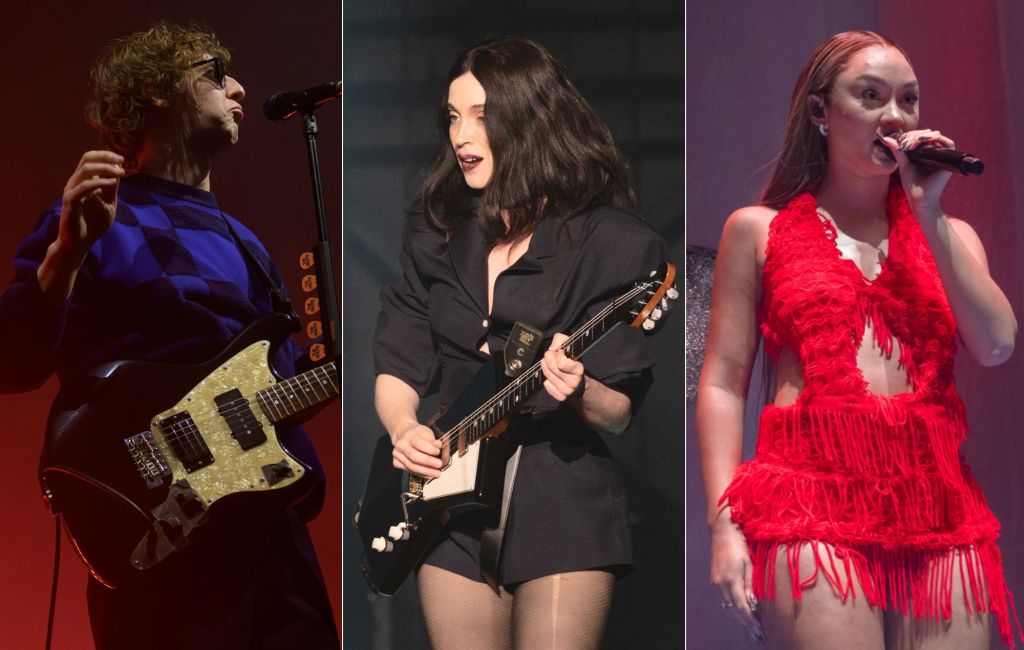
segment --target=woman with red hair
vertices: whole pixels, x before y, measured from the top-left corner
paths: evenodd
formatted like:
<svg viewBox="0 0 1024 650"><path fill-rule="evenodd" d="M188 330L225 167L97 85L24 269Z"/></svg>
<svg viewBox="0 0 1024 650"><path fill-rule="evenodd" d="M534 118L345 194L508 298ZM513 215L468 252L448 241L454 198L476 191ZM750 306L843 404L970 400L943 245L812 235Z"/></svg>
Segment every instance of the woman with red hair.
<svg viewBox="0 0 1024 650"><path fill-rule="evenodd" d="M774 648L989 648L988 618L996 618L1003 640L1012 645L1012 604L996 542L1000 528L958 451L966 433L964 409L953 383L953 357L958 344L983 366L1003 363L1013 350L1017 324L1006 297L990 276L982 243L968 223L944 214L939 201L951 173L910 164L907 150L955 146L942 132L919 128L919 85L905 52L889 38L861 30L835 35L816 48L794 90L782 153L759 204L735 211L726 222L717 258L706 359L698 393L697 426L712 537L711 578L721 591L724 607L735 613L755 638ZM740 464L744 405L760 334L765 343L769 403L762 412L755 458Z"/></svg>

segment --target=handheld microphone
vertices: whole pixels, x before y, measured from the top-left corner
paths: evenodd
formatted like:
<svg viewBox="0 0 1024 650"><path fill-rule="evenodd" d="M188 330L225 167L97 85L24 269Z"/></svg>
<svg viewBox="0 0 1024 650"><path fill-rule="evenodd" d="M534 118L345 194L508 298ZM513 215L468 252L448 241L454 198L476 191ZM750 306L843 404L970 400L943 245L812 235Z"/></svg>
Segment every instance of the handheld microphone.
<svg viewBox="0 0 1024 650"><path fill-rule="evenodd" d="M985 167L983 161L972 155L954 149L944 148L923 147L905 151L910 162L916 165L933 167L966 175L979 175L983 173ZM876 142L891 160L895 162L895 158L890 149L878 138Z"/></svg>
<svg viewBox="0 0 1024 650"><path fill-rule="evenodd" d="M909 159L914 164L933 167L959 173L963 175L981 175L985 169L983 161L972 155L954 149L922 147L917 149L905 151Z"/></svg>
<svg viewBox="0 0 1024 650"><path fill-rule="evenodd" d="M285 121L293 117L300 112L308 113L342 95L342 81L334 81L328 83L312 87L302 91L277 93L271 96L264 102L263 109L264 115L271 121Z"/></svg>

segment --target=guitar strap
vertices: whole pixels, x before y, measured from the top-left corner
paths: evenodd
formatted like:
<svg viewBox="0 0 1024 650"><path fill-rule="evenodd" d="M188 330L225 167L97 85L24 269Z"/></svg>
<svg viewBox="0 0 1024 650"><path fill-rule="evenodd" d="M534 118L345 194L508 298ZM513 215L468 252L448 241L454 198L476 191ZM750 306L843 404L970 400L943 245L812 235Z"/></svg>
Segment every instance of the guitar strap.
<svg viewBox="0 0 1024 650"><path fill-rule="evenodd" d="M495 528L485 528L481 534L480 559L480 569L482 578L496 593L500 593L499 578L499 568L503 541L511 499L523 446L519 444L507 462L498 523ZM567 240L562 243L566 249L548 258L538 261L542 267L542 274L547 279L539 300L544 321L539 330L543 333L554 315L558 301L567 279L569 271L575 263L581 249L569 247L572 242ZM515 344L511 336L506 343L505 351L509 353ZM525 370L532 363L526 363L519 371ZM503 366L510 372L507 359ZM521 329L517 322L514 332ZM569 228L565 227L568 236Z"/></svg>
<svg viewBox="0 0 1024 650"><path fill-rule="evenodd" d="M237 246L240 250L248 266L256 270L258 275L263 279L269 291L272 309L276 312L286 314L293 318L295 323L299 323L298 316L290 302L280 290L266 269L259 262L241 238L227 217L221 211L221 216Z"/></svg>

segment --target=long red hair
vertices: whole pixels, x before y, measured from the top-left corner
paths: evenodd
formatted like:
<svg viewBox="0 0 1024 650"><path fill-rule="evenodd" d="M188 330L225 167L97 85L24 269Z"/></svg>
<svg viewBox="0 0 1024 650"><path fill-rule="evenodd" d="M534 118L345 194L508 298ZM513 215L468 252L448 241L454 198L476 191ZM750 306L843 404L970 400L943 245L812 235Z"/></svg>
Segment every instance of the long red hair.
<svg viewBox="0 0 1024 650"><path fill-rule="evenodd" d="M801 192L812 191L820 184L826 174L828 155L826 138L822 137L812 120L810 96L819 96L827 103L835 80L856 52L868 47L881 45L895 48L906 56L902 48L888 37L871 31L847 31L832 36L817 47L798 78L791 100L784 143L771 177L760 198L760 204L780 210Z"/></svg>

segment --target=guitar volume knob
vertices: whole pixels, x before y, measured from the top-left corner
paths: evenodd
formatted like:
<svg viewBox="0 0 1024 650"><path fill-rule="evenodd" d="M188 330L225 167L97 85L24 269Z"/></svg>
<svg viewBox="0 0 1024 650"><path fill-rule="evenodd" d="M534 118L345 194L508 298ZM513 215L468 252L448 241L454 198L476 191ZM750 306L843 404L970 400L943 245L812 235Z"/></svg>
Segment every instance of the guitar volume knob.
<svg viewBox="0 0 1024 650"><path fill-rule="evenodd" d="M375 551L385 553L393 551L393 543L383 537L374 537L371 543L371 549Z"/></svg>

